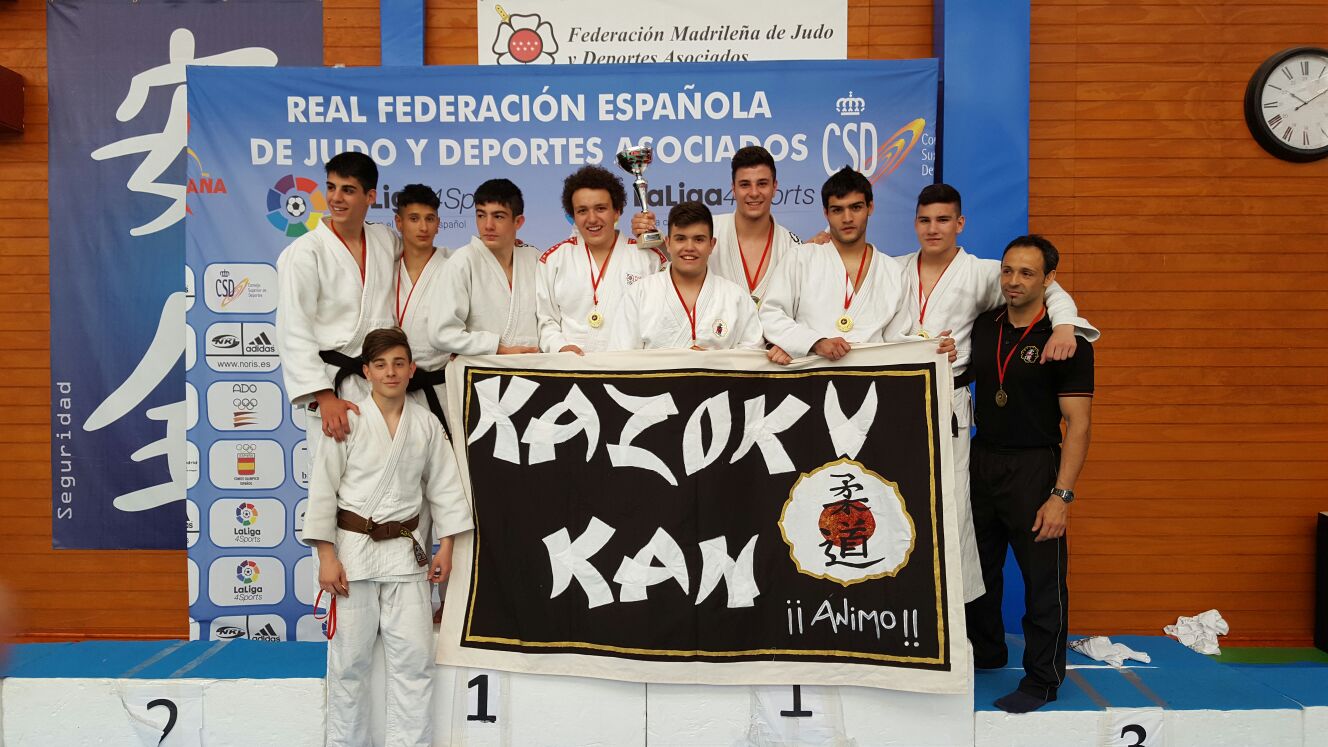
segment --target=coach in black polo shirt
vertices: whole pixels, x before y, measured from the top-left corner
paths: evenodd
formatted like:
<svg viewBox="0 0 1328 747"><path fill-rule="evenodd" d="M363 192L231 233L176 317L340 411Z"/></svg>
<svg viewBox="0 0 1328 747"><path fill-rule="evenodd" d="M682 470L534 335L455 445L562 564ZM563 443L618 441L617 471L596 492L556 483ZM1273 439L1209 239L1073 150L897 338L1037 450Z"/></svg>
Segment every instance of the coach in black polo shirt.
<svg viewBox="0 0 1328 747"><path fill-rule="evenodd" d="M1029 712L1054 699L1064 677L1068 610L1066 525L1075 482L1087 456L1094 382L1092 345L1082 339L1072 359L1041 363L1042 350L1053 331L1044 307L1044 289L1053 281L1060 254L1051 242L1038 234L1016 238L1006 247L1002 262L1002 289L1008 305L980 315L973 325L971 370L976 383L975 418L977 433L972 443L970 474L972 508L986 593L966 606L966 621L978 669L1004 667L1008 656L1002 621L1002 577L1007 545L1013 548L1026 588L1024 675L1017 690L998 699L994 705L1013 713ZM1061 419L1067 424L1062 444Z"/></svg>

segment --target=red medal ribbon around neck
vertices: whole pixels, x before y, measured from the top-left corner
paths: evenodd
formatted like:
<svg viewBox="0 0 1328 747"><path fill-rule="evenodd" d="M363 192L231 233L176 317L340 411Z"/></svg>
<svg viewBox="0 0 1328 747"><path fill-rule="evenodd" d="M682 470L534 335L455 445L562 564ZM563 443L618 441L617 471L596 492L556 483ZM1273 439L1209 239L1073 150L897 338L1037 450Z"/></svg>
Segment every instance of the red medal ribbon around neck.
<svg viewBox="0 0 1328 747"><path fill-rule="evenodd" d="M362 226L361 237L361 259L359 268L361 277L362 285L364 284L367 264L367 246L366 237ZM330 221L328 224L334 234L349 251L353 251L337 230L334 223Z"/></svg>
<svg viewBox="0 0 1328 747"><path fill-rule="evenodd" d="M756 287L760 276L761 270L767 260L773 243L774 222L772 217L766 244L754 274L749 272L745 256L742 251L741 242L737 240L745 278L749 287L749 293L754 293ZM735 229L735 241L736 239L736 227Z"/></svg>
<svg viewBox="0 0 1328 747"><path fill-rule="evenodd" d="M697 340L696 325L696 311L695 304L690 310L671 275L671 281L681 305L688 317L691 327L691 338L694 346Z"/></svg>
<svg viewBox="0 0 1328 747"><path fill-rule="evenodd" d="M1046 313L1045 304L1029 324L1002 363L1000 350L1003 343L1003 327L1002 320L1006 318L1006 312L997 317L998 330L998 344L996 350L996 359L998 378L998 388L1003 391L1003 383L1004 377L1014 353L1036 324Z"/></svg>
<svg viewBox="0 0 1328 747"><path fill-rule="evenodd" d="M404 317L409 307L409 303L419 282L412 283L412 286L403 305L400 299L400 290L401 270L405 263L404 256L396 269L396 293L395 297L396 309L396 321L398 328L403 327Z"/></svg>
<svg viewBox="0 0 1328 747"><path fill-rule="evenodd" d="M598 277L595 275L595 261L587 243L586 250L592 287L592 302L595 307L598 307L597 289L602 280L608 264L616 247L616 242L611 248L604 262L600 267Z"/></svg>
<svg viewBox="0 0 1328 747"><path fill-rule="evenodd" d="M918 293L919 297L920 313L918 321L919 328L922 328L931 294L924 294L921 273L921 255L919 254L917 265L918 281ZM943 277L945 273L954 261L954 257L952 257L938 277L935 285L933 285L933 291Z"/></svg>
<svg viewBox="0 0 1328 747"><path fill-rule="evenodd" d="M857 286L861 281L866 264L867 258L870 252L874 251L869 244L864 249L856 277L846 289L844 304L844 311L847 312L856 293ZM849 276L846 271L845 276L846 284L849 280Z"/></svg>

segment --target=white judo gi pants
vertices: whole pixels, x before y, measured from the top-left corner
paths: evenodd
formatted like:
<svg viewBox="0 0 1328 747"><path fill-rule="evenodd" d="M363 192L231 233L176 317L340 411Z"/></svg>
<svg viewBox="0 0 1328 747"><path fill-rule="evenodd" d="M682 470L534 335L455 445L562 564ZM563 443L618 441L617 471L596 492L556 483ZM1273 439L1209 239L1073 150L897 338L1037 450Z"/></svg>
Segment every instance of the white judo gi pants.
<svg viewBox="0 0 1328 747"><path fill-rule="evenodd" d="M326 682L326 746L331 747L363 747L374 744L368 732L373 699L365 686L370 677L375 639L381 632L386 662L386 747L427 746L432 743L431 710L433 656L432 611L429 584L423 576L414 581L351 581L348 596L337 598L337 625L334 637L329 641Z"/></svg>
<svg viewBox="0 0 1328 747"><path fill-rule="evenodd" d="M969 459L971 440L972 407L970 391L967 386L955 389L952 400L952 407L958 422L958 432L952 439L955 497L958 513L960 562L963 580L963 602L969 603L984 595L985 590L974 525L970 490Z"/></svg>

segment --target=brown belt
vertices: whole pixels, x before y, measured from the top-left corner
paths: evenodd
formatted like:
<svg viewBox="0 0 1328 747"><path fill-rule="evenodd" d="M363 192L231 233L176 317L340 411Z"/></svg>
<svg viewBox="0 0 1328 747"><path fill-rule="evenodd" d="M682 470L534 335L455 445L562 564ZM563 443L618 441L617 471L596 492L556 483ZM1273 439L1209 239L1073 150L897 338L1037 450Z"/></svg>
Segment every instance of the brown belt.
<svg viewBox="0 0 1328 747"><path fill-rule="evenodd" d="M339 528L352 532L367 535L375 541L383 541L403 537L411 539L417 565L424 568L428 563L428 559L423 549L415 538L412 532L419 526L419 514L404 521L393 521L378 523L345 509L337 509L337 524Z"/></svg>

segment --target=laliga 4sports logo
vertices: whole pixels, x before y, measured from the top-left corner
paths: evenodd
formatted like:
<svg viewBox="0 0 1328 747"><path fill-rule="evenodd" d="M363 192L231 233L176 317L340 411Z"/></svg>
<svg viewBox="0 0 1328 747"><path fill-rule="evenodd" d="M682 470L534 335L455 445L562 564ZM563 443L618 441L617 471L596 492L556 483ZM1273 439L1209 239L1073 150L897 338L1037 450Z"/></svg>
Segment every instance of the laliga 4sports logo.
<svg viewBox="0 0 1328 747"><path fill-rule="evenodd" d="M315 228L327 210L326 200L313 179L288 174L278 179L269 190L266 200L267 218L270 224L290 238L299 237Z"/></svg>
<svg viewBox="0 0 1328 747"><path fill-rule="evenodd" d="M869 112L869 101L851 92L835 101L835 108L839 120L828 122L823 132L822 149L823 166L827 175L832 175L846 163L864 175L874 184L896 171L919 142L935 141L933 137L925 133L926 120L922 118L912 120L887 137L882 138L873 122L863 116ZM923 149L923 159L928 160L929 151Z"/></svg>
<svg viewBox="0 0 1328 747"><path fill-rule="evenodd" d="M257 582L260 576L259 566L253 560L245 560L238 565L236 571L236 576L239 581L246 586L252 585Z"/></svg>
<svg viewBox="0 0 1328 747"><path fill-rule="evenodd" d="M491 50L497 57L496 64L553 64L555 60L553 55L559 50L552 25L537 14L508 14L501 5L496 5L495 10L501 19Z"/></svg>
<svg viewBox="0 0 1328 747"><path fill-rule="evenodd" d="M258 519L258 508L252 503L243 502L238 505L236 509L236 521L241 525L247 527L256 523Z"/></svg>

